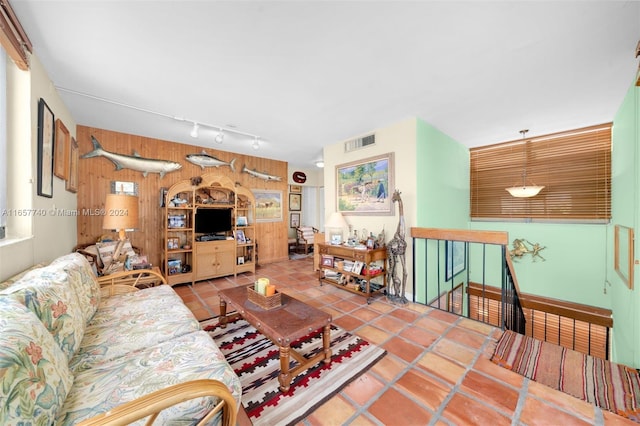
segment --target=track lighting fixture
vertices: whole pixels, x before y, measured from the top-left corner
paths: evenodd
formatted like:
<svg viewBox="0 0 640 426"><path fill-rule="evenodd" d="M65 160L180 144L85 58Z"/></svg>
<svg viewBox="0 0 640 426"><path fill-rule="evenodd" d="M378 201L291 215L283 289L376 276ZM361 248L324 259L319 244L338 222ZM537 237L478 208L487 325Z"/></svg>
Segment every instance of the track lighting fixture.
<svg viewBox="0 0 640 426"><path fill-rule="evenodd" d="M190 133L191 137L196 138L198 137L199 130L199 126L198 123L194 122L193 125L193 127Z"/></svg>
<svg viewBox="0 0 640 426"><path fill-rule="evenodd" d="M57 90L115 105L155 115L182 122L193 123L193 127L190 133L191 137L196 138L198 137L200 127L207 129L220 129L214 140L217 143L222 143L225 137L225 133L241 135L254 138L252 146L255 150L259 149L259 145L258 136L253 134L241 131L236 129L232 126L228 127L223 127L218 125L194 121L188 118L176 116L164 113L109 99L86 93L81 92L58 86L54 86Z"/></svg>
<svg viewBox="0 0 640 426"><path fill-rule="evenodd" d="M215 138L215 142L219 144L221 144L222 143L224 139L224 135L222 129L220 128Z"/></svg>
<svg viewBox="0 0 640 426"><path fill-rule="evenodd" d="M320 160L319 160L315 162L316 167L320 168L324 168L324 161Z"/></svg>

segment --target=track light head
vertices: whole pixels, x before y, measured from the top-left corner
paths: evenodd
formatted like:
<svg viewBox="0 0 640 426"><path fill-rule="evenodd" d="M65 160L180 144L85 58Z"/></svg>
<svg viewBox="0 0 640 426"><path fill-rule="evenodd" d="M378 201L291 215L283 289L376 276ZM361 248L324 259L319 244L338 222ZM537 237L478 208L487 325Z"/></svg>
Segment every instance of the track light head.
<svg viewBox="0 0 640 426"><path fill-rule="evenodd" d="M194 122L193 125L193 127L190 133L191 137L196 138L198 137L199 130L199 126L198 123Z"/></svg>
<svg viewBox="0 0 640 426"><path fill-rule="evenodd" d="M215 137L215 142L219 144L220 144L223 142L224 138L224 134L222 130L223 129L219 129L219 131Z"/></svg>
<svg viewBox="0 0 640 426"><path fill-rule="evenodd" d="M255 137L253 143L252 142L252 147L254 150L258 150L260 146L259 147L259 142L257 137Z"/></svg>

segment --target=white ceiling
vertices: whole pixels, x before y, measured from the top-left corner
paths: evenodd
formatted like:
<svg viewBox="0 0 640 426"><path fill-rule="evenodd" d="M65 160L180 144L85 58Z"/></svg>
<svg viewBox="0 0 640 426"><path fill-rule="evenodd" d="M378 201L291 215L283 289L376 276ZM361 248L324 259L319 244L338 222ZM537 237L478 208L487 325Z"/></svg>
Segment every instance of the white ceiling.
<svg viewBox="0 0 640 426"><path fill-rule="evenodd" d="M543 2L429 1L107 1L9 0L34 45L34 50L78 124L286 161L295 166L308 167L323 156L321 148L413 116L419 117L468 147L520 138L518 130L528 128L531 136L611 121L636 75L635 47L640 37L640 1ZM217 131L201 129L198 140L189 137L191 125L170 117L235 128L261 137L260 151L251 150L251 137L228 135L222 145L212 141Z"/></svg>

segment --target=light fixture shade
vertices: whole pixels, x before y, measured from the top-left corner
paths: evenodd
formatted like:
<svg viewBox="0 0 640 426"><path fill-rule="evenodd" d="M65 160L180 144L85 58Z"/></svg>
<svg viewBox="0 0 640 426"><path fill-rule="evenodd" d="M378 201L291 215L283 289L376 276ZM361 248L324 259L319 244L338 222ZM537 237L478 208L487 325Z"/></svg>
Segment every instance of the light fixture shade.
<svg viewBox="0 0 640 426"><path fill-rule="evenodd" d="M195 121L192 129L190 133L191 137L196 138L198 137L199 127L198 123L195 123Z"/></svg>
<svg viewBox="0 0 640 426"><path fill-rule="evenodd" d="M324 161L320 160L318 161L316 161L315 164L318 168L324 168Z"/></svg>
<svg viewBox="0 0 640 426"><path fill-rule="evenodd" d="M107 194L105 204L105 215L103 221L103 229L122 231L128 229L134 229L139 227L139 216L138 211L139 201L137 196L122 194Z"/></svg>
<svg viewBox="0 0 640 426"><path fill-rule="evenodd" d="M518 198L527 198L535 196L546 186L515 186L509 187L504 189L509 192L511 196Z"/></svg>
<svg viewBox="0 0 640 426"><path fill-rule="evenodd" d="M215 142L219 144L221 144L223 142L224 138L224 134L221 129L217 134L215 138Z"/></svg>
<svg viewBox="0 0 640 426"><path fill-rule="evenodd" d="M258 150L259 148L259 142L257 138L255 138L253 142L252 147L254 150Z"/></svg>
<svg viewBox="0 0 640 426"><path fill-rule="evenodd" d="M333 244L341 244L343 240L344 229L348 227L348 225L342 214L339 212L333 212L325 224L325 230L329 237L329 241Z"/></svg>

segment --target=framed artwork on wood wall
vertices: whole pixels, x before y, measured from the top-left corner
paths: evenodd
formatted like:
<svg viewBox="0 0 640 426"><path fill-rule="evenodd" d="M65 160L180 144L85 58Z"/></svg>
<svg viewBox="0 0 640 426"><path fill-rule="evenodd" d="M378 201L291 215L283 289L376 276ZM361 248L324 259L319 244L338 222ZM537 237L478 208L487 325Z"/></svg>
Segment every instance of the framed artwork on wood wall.
<svg viewBox="0 0 640 426"><path fill-rule="evenodd" d="M38 106L38 140L37 177L38 181L37 194L41 196L52 198L53 194L53 175L54 153L54 142L55 138L54 127L54 115L47 105L43 98L40 98Z"/></svg>
<svg viewBox="0 0 640 426"><path fill-rule="evenodd" d="M300 226L300 213L290 213L290 227L292 228L296 228Z"/></svg>
<svg viewBox="0 0 640 426"><path fill-rule="evenodd" d="M75 194L78 190L78 163L79 157L78 148L78 144L74 137L72 138L70 143L69 164L69 169L68 176L66 182L66 190Z"/></svg>
<svg viewBox="0 0 640 426"><path fill-rule="evenodd" d="M255 198L256 210L256 222L274 222L283 220L282 191L278 190L268 190L252 190Z"/></svg>
<svg viewBox="0 0 640 426"><path fill-rule="evenodd" d="M69 175L68 171L69 167L70 145L70 134L63 122L59 118L55 122L55 143L54 166L54 175L62 179L67 179Z"/></svg>

